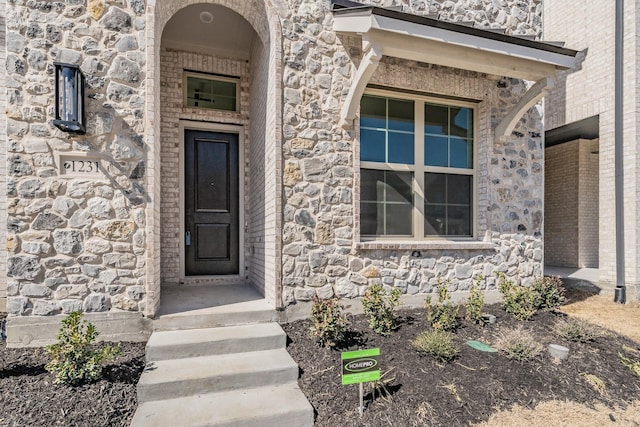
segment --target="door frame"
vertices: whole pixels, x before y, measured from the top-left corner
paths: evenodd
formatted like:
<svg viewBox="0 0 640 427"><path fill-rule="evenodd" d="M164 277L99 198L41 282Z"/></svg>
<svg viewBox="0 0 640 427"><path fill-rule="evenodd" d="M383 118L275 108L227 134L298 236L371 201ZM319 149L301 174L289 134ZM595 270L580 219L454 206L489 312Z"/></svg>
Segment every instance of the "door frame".
<svg viewBox="0 0 640 427"><path fill-rule="evenodd" d="M180 188L179 201L180 205L179 214L180 219L179 238L179 279L180 283L196 283L200 284L208 282L231 282L244 281L246 276L245 267L245 185L244 175L245 171L244 134L244 127L239 125L179 120L180 143L179 148L179 182ZM239 275L218 275L185 276L185 253L184 249L185 229L185 172L184 168L185 154L185 133L188 130L226 133L238 135L238 168L239 236L238 248L239 252Z"/></svg>

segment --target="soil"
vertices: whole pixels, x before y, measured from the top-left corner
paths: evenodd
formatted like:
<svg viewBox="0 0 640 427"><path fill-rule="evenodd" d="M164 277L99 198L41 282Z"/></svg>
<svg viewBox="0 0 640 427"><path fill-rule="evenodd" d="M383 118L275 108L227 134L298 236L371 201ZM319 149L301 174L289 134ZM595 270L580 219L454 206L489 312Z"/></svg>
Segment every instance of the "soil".
<svg viewBox="0 0 640 427"><path fill-rule="evenodd" d="M461 355L452 363L440 364L428 357L421 357L409 347L409 341L428 327L423 309L400 311L401 326L387 338L370 332L363 316L353 316L349 346L338 350L320 349L309 337L310 321L295 322L284 326L289 338L288 349L301 368L300 386L316 410L316 426L444 426L478 424L494 427L520 425L547 427L551 423L560 426L604 425L640 427L640 379L620 363L618 352L640 361L640 335L633 332L640 321L640 305L612 305L610 298L595 296L587 292L570 290L563 312L583 318L614 331L626 333L628 338L603 329L605 335L594 343L584 344L567 343L553 335L552 328L556 321L568 314L541 313L530 322L517 322L497 305L487 307L486 311L497 316L497 324L483 327L463 321L456 335ZM53 376L43 368L49 359L43 349L8 349L0 342L0 426L128 426L136 408L136 384L144 367L144 343L122 343L122 354L105 369L103 379L95 383L74 387L54 385ZM527 364L515 362L498 353L483 353L465 345L466 340L473 339L493 344L500 332L523 324L542 344L557 343L571 348L569 359L560 363L554 362L546 352ZM365 411L362 419L357 415L358 385L341 386L340 373L340 350L380 347L384 386L374 393L371 384L365 384ZM599 392L588 382L584 374L594 375L604 383L604 390ZM0 323L5 316L0 312Z"/></svg>
<svg viewBox="0 0 640 427"><path fill-rule="evenodd" d="M74 387L54 384L54 375L44 370L49 358L43 348L7 348L3 342L0 346L0 427L26 426L32 427L41 426L128 426L136 408L136 385L144 367L144 343L121 343L121 354L103 369L103 379L93 383Z"/></svg>
<svg viewBox="0 0 640 427"><path fill-rule="evenodd" d="M637 425L638 406L634 401L640 400L640 379L621 363L618 352L640 360L640 344L622 336L603 329L604 336L591 343L581 344L567 342L555 336L552 330L555 323L567 315L560 313L538 313L532 321L520 322L504 312L498 304L486 307L487 312L497 317L496 324L483 327L463 320L455 335L461 352L455 361L446 364L438 363L428 356L419 356L408 344L420 332L429 328L424 310L405 310L400 312L401 326L389 336L383 337L371 332L363 316L352 316L350 343L337 350L319 348L309 337L310 320L299 321L284 326L289 338L288 350L301 368L300 387L316 410L316 426L436 426L469 425L483 422L503 411L520 410L519 417L524 418L523 412L553 401L566 402L589 409L598 408L597 413L605 411L606 419L618 425ZM380 347L380 362L385 386L374 390L371 383L365 384L365 411L361 418L357 411L359 401L357 385L341 386L340 351ZM487 353L472 349L464 343L475 339L492 345L501 333L522 324L545 347L545 351L531 362L520 363L509 359L500 353ZM568 360L558 362L549 356L546 348L551 342L571 348ZM584 374L594 375L604 383L605 390L597 391ZM533 417L538 423L527 422L528 425L549 425L537 409ZM620 415L628 408L636 408L630 419ZM594 425L590 415L583 415L584 425ZM582 295L572 294L570 300L582 299ZM486 425L501 425L497 421Z"/></svg>

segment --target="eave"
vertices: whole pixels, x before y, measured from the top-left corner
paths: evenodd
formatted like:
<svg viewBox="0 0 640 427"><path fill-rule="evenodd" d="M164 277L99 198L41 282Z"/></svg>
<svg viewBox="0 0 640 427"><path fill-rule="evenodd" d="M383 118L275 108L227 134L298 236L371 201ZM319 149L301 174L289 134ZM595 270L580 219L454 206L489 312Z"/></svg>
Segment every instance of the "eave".
<svg viewBox="0 0 640 427"><path fill-rule="evenodd" d="M434 19L361 4L344 0L333 0L333 29L338 33L361 36L364 56L357 71L347 99L342 111L342 121L349 124L353 121L362 95L382 56L387 56L412 60L465 70L538 82L527 95L525 101L519 104L520 108L529 108L553 87L553 78L558 71L574 68L577 51L555 45ZM519 116L517 110L499 129L510 133Z"/></svg>

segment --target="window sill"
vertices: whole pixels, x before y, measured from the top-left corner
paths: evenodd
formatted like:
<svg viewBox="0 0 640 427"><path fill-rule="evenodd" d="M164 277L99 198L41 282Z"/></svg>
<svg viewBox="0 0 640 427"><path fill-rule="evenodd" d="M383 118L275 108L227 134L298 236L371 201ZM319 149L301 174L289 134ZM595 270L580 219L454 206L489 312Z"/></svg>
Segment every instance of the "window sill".
<svg viewBox="0 0 640 427"><path fill-rule="evenodd" d="M356 242L356 249L363 250L492 250L498 248L493 242L474 241L461 241L443 240L421 241L395 240L375 240L373 241Z"/></svg>

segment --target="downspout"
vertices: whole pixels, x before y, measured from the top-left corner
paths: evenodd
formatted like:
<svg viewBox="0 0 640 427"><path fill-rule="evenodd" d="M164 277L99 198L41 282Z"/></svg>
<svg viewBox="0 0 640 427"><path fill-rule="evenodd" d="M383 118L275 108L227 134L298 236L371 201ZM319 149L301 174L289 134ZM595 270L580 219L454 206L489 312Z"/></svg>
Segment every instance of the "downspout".
<svg viewBox="0 0 640 427"><path fill-rule="evenodd" d="M624 56L623 43L624 29L623 25L624 15L624 0L616 0L615 29L615 204L616 244L616 285L614 302L622 304L626 303L625 269L624 236L624 209L623 188L624 182L623 159L623 64Z"/></svg>

